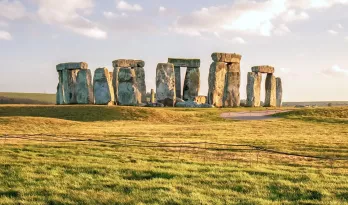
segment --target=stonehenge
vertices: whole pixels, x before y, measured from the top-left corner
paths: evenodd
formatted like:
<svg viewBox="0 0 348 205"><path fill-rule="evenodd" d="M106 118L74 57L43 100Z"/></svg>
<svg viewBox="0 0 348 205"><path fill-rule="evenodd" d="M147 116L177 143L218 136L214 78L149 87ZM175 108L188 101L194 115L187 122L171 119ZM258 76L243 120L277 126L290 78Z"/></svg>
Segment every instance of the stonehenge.
<svg viewBox="0 0 348 205"><path fill-rule="evenodd" d="M175 77L175 81L176 97L181 98L186 101L190 100L191 101L198 95L200 87L200 59L195 59L175 58L168 58L168 63L170 63L174 65ZM185 67L187 68L184 82L183 91L182 93L181 84L181 67Z"/></svg>
<svg viewBox="0 0 348 205"><path fill-rule="evenodd" d="M87 63L83 62L71 62L58 64L55 69L58 73L58 82L56 96L56 105L83 104L110 105L133 106L162 107L189 107L193 108L228 107L240 107L240 102L241 68L240 64L242 56L235 53L212 53L211 57L213 61L210 66L208 80L208 96L203 96L199 95L200 87L200 59L168 58L168 63L158 63L156 70L156 94L154 89L151 89L151 95L149 101L146 97L145 64L144 60L124 59L112 60L113 72L109 72L106 67L98 68L95 70L93 78ZM275 70L274 67L265 65L251 67L251 72L247 73L246 100L243 106L252 107L261 107L261 90L262 74L266 74L264 107L282 107L283 93L282 80L274 75ZM187 68L183 86L181 86L181 67Z"/></svg>
<svg viewBox="0 0 348 205"><path fill-rule="evenodd" d="M208 103L217 107L236 107L240 106L240 67L241 55L234 53L214 53L211 55L213 62L210 67L209 74L208 84L209 88L208 93Z"/></svg>

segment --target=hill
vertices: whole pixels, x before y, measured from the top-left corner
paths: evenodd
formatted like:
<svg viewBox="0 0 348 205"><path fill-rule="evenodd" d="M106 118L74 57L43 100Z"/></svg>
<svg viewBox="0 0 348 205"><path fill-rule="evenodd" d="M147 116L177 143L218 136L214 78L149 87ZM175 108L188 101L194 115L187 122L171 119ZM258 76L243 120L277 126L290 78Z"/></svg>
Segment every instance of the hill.
<svg viewBox="0 0 348 205"><path fill-rule="evenodd" d="M56 95L54 94L33 93L20 93L4 92L0 92L0 104L55 104L56 102Z"/></svg>

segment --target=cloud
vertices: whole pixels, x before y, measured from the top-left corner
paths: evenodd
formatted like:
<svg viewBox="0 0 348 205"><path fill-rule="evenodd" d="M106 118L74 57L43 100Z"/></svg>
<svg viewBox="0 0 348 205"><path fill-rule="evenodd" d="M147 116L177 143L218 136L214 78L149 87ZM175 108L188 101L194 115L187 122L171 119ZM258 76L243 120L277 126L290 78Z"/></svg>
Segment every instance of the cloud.
<svg viewBox="0 0 348 205"><path fill-rule="evenodd" d="M231 43L238 44L245 44L246 42L243 38L239 37L236 37L232 39L231 42Z"/></svg>
<svg viewBox="0 0 348 205"><path fill-rule="evenodd" d="M327 32L332 35L337 35L339 33L337 31L333 30L328 30Z"/></svg>
<svg viewBox="0 0 348 205"><path fill-rule="evenodd" d="M123 17L127 17L128 15L126 13L122 12L121 14L117 14L112 12L103 12L104 17L108 19L111 19Z"/></svg>
<svg viewBox="0 0 348 205"><path fill-rule="evenodd" d="M282 36L286 34L291 32L291 30L284 24L282 24L274 30L274 33L279 36Z"/></svg>
<svg viewBox="0 0 348 205"><path fill-rule="evenodd" d="M306 20L309 19L309 15L305 12L304 11L300 12L295 11L297 10L291 9L287 11L283 16L284 17L282 17L285 22L290 22L302 20Z"/></svg>
<svg viewBox="0 0 348 205"><path fill-rule="evenodd" d="M162 6L159 7L159 12L163 12L167 11L167 8L166 8Z"/></svg>
<svg viewBox="0 0 348 205"><path fill-rule="evenodd" d="M17 0L13 1L5 0L1 0L0 3L0 16L6 18L10 20L14 20L22 18L26 15L26 9L24 6L21 2Z"/></svg>
<svg viewBox="0 0 348 205"><path fill-rule="evenodd" d="M12 36L9 32L5 31L0 31L0 40L9 40L7 41L12 40Z"/></svg>
<svg viewBox="0 0 348 205"><path fill-rule="evenodd" d="M122 0L118 2L117 5L117 9L121 10L130 11L141 11L144 9L138 4L134 4L132 5L128 3L125 1Z"/></svg>
<svg viewBox="0 0 348 205"><path fill-rule="evenodd" d="M37 0L38 4L39 4L38 15L43 22L51 25L55 25L59 26L76 33L82 35L92 38L99 39L103 39L107 38L107 33L101 29L93 22L80 14L89 15L92 11L94 6L92 0L62 0L58 1L54 0Z"/></svg>
<svg viewBox="0 0 348 205"><path fill-rule="evenodd" d="M9 24L8 23L4 21L0 21L0 27L7 27Z"/></svg>
<svg viewBox="0 0 348 205"><path fill-rule="evenodd" d="M327 76L336 77L348 76L348 69L344 69L337 65L335 65L330 68L326 69L324 69L321 73Z"/></svg>
<svg viewBox="0 0 348 205"><path fill-rule="evenodd" d="M290 7L297 7L303 9L326 9L330 8L335 5L338 4L344 5L348 4L348 0L288 0L287 2Z"/></svg>
<svg viewBox="0 0 348 205"><path fill-rule="evenodd" d="M344 38L345 42L347 42L348 44L348 36L347 36Z"/></svg>
<svg viewBox="0 0 348 205"><path fill-rule="evenodd" d="M337 26L337 28L342 29L345 27L341 26L343 25L339 23L335 26Z"/></svg>

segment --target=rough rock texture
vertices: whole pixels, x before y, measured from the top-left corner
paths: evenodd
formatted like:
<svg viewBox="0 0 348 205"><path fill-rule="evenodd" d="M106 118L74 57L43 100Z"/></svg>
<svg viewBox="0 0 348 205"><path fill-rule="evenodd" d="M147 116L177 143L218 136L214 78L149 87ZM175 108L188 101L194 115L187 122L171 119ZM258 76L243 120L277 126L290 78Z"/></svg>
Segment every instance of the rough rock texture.
<svg viewBox="0 0 348 205"><path fill-rule="evenodd" d="M113 80L113 72L109 72L111 83Z"/></svg>
<svg viewBox="0 0 348 205"><path fill-rule="evenodd" d="M168 63L171 63L175 65L173 66L184 67L200 67L200 59L193 59L177 58L168 58Z"/></svg>
<svg viewBox="0 0 348 205"><path fill-rule="evenodd" d="M246 106L249 107L259 107L260 105L260 99L261 85L262 77L261 73L248 72L247 87L247 97Z"/></svg>
<svg viewBox="0 0 348 205"><path fill-rule="evenodd" d="M181 70L180 66L174 66L175 76L175 82L176 96L180 98L182 98L182 94L181 81Z"/></svg>
<svg viewBox="0 0 348 205"><path fill-rule="evenodd" d="M186 101L182 102L177 102L175 106L176 107L183 107L187 108L185 107L192 108L213 108L214 106L207 104L198 104L197 102L189 101Z"/></svg>
<svg viewBox="0 0 348 205"><path fill-rule="evenodd" d="M160 63L157 65L156 74L156 96L157 102L164 104L165 106L169 106L173 107L175 103L176 95L175 82L175 78L174 65L169 63Z"/></svg>
<svg viewBox="0 0 348 205"><path fill-rule="evenodd" d="M240 105L240 63L232 63L227 65L227 71L225 80L225 84L223 102L223 106L226 107L239 107Z"/></svg>
<svg viewBox="0 0 348 205"><path fill-rule="evenodd" d="M80 70L77 75L76 86L77 103L80 104L94 104L94 95L93 91L92 78L91 71L88 69L84 70Z"/></svg>
<svg viewBox="0 0 348 205"><path fill-rule="evenodd" d="M79 70L69 70L66 69L62 70L62 84L64 96L64 104L77 104L77 97L76 86L77 72L78 74Z"/></svg>
<svg viewBox="0 0 348 205"><path fill-rule="evenodd" d="M135 74L136 78L135 78L137 86L138 89L141 95L141 102L146 102L146 90L145 75L145 71L143 67L134 67Z"/></svg>
<svg viewBox="0 0 348 205"><path fill-rule="evenodd" d="M264 107L276 107L277 103L276 105L276 79L274 75L272 74L267 74L267 77L265 83L265 100Z"/></svg>
<svg viewBox="0 0 348 205"><path fill-rule="evenodd" d="M200 87L200 72L199 68L194 68L188 67L186 73L184 82L183 93L183 100L187 101L188 100L193 101L198 95Z"/></svg>
<svg viewBox="0 0 348 205"><path fill-rule="evenodd" d="M58 75L59 75L58 79L59 79L57 87L56 99L56 103L57 105L61 105L65 104L64 90L63 85L63 76L62 71L58 71Z"/></svg>
<svg viewBox="0 0 348 205"><path fill-rule="evenodd" d="M215 62L219 62L234 63L240 63L241 57L241 55L234 53L213 53L211 56L213 61Z"/></svg>
<svg viewBox="0 0 348 205"><path fill-rule="evenodd" d="M270 67L272 66L264 65L266 66L256 66L252 67L252 72L268 73L270 73L270 74L274 73L274 67Z"/></svg>
<svg viewBox="0 0 348 205"><path fill-rule="evenodd" d="M198 104L206 104L207 102L207 96L198 96L194 98L196 99L192 100Z"/></svg>
<svg viewBox="0 0 348 205"><path fill-rule="evenodd" d="M155 103L155 94L154 89L151 89L151 98L150 102L153 103Z"/></svg>
<svg viewBox="0 0 348 205"><path fill-rule="evenodd" d="M282 97L283 93L282 82L281 78L276 78L276 103L277 107L282 107Z"/></svg>
<svg viewBox="0 0 348 205"><path fill-rule="evenodd" d="M108 69L106 68L99 68L95 71L93 80L94 88L95 104L100 105L110 105L114 104L114 92Z"/></svg>
<svg viewBox="0 0 348 205"><path fill-rule="evenodd" d="M209 84L208 99L208 103L216 107L222 107L223 105L223 98L225 82L225 77L227 70L227 66L225 63L221 62L213 62L210 67L208 83Z"/></svg>
<svg viewBox="0 0 348 205"><path fill-rule="evenodd" d="M119 105L129 106L133 106L137 105L141 103L141 95L137 87L136 77L135 70L130 68L120 68L118 76L118 83L119 81L118 90L118 101Z"/></svg>
<svg viewBox="0 0 348 205"><path fill-rule="evenodd" d="M145 62L141 60L125 59L119 59L114 61L113 60L113 65L114 69L116 67L145 67Z"/></svg>
<svg viewBox="0 0 348 205"><path fill-rule="evenodd" d="M69 63L65 63L59 64L56 66L56 70L58 71L67 70L65 69L70 70L75 70L88 69L88 64L84 62L71 62Z"/></svg>
<svg viewBox="0 0 348 205"><path fill-rule="evenodd" d="M114 92L114 104L117 105L118 105L118 83L119 85L118 79L118 75L120 67L114 67L113 73L112 84Z"/></svg>

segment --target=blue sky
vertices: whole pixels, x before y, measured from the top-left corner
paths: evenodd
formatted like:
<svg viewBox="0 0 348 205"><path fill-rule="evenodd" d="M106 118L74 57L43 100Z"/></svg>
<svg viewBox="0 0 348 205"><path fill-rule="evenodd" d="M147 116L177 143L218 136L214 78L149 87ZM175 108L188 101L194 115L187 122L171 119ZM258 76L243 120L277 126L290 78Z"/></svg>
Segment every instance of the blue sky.
<svg viewBox="0 0 348 205"><path fill-rule="evenodd" d="M203 0L101 0L0 0L0 91L17 92L38 92L55 93L58 77L54 66L59 63L74 61L85 61L93 71L99 67L106 66L112 72L112 61L121 58L140 59L145 60L147 89L155 88L155 72L157 63L166 62L168 57L201 58L201 94L206 96L208 88L207 78L211 61L210 55L214 52L222 52L239 53L243 56L241 65L242 75L241 95L244 99L246 95L246 77L252 66L266 64L276 67L276 76L283 78L285 101L344 100L348 99L348 0L217 0L213 1Z"/></svg>

